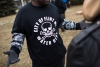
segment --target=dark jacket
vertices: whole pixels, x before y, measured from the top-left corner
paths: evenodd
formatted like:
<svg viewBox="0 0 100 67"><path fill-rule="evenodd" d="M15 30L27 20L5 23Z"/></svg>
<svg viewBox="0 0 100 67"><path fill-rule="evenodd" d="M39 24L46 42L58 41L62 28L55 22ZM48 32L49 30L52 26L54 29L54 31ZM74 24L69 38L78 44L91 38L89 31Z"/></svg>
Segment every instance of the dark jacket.
<svg viewBox="0 0 100 67"><path fill-rule="evenodd" d="M55 2L52 1L53 4L58 8L59 14L64 14L66 10L66 6L65 3L62 2L62 0L55 0Z"/></svg>
<svg viewBox="0 0 100 67"><path fill-rule="evenodd" d="M93 23L95 24L93 24L88 28L84 30L79 34L75 37L73 39L69 45L68 49L67 60L67 66L65 67L100 67L100 22L100 18L96 20L93 22L98 22L99 24Z"/></svg>

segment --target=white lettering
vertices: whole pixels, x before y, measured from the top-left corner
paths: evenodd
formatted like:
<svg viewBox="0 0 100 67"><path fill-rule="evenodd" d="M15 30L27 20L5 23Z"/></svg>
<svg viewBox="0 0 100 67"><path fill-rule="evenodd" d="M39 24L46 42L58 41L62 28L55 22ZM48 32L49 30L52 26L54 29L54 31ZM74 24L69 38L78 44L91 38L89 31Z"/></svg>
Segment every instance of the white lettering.
<svg viewBox="0 0 100 67"><path fill-rule="evenodd" d="M40 24L41 23L43 22L43 21L42 17L41 19L38 20Z"/></svg>
<svg viewBox="0 0 100 67"><path fill-rule="evenodd" d="M41 37L39 36L36 38L39 40L41 40Z"/></svg>
<svg viewBox="0 0 100 67"><path fill-rule="evenodd" d="M38 26L34 25L34 32L38 32Z"/></svg>
<svg viewBox="0 0 100 67"><path fill-rule="evenodd" d="M54 38L53 40L54 44L56 41Z"/></svg>
<svg viewBox="0 0 100 67"><path fill-rule="evenodd" d="M38 22L34 23L39 26L39 23Z"/></svg>
<svg viewBox="0 0 100 67"><path fill-rule="evenodd" d="M42 43L43 43L43 40L39 41Z"/></svg>
<svg viewBox="0 0 100 67"><path fill-rule="evenodd" d="M49 21L49 17L44 17L45 22L46 21Z"/></svg>
<svg viewBox="0 0 100 67"><path fill-rule="evenodd" d="M46 41L46 45L48 45L48 41Z"/></svg>
<svg viewBox="0 0 100 67"><path fill-rule="evenodd" d="M34 32L38 32L38 30L34 30Z"/></svg>
<svg viewBox="0 0 100 67"><path fill-rule="evenodd" d="M44 17L44 21L50 21L54 22L54 18L50 17Z"/></svg>
<svg viewBox="0 0 100 67"><path fill-rule="evenodd" d="M49 45L51 45L51 41L49 41Z"/></svg>
<svg viewBox="0 0 100 67"><path fill-rule="evenodd" d="M52 22L54 22L54 19L52 19Z"/></svg>
<svg viewBox="0 0 100 67"><path fill-rule="evenodd" d="M45 41L42 43L45 44L47 42Z"/></svg>

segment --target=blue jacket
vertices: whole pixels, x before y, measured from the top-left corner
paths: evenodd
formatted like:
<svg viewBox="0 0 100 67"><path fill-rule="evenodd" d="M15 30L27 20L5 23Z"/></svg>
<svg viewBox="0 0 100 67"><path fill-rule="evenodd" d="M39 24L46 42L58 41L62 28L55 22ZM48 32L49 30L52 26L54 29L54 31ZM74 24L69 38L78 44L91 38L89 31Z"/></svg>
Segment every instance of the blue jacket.
<svg viewBox="0 0 100 67"><path fill-rule="evenodd" d="M65 3L67 3L68 0L61 0Z"/></svg>

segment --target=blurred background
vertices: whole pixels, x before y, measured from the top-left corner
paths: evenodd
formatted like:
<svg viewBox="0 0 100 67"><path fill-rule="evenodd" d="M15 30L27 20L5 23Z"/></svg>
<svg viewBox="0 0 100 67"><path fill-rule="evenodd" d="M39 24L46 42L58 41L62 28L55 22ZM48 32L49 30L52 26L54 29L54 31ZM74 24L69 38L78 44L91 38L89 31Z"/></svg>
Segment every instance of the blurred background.
<svg viewBox="0 0 100 67"><path fill-rule="evenodd" d="M20 9L20 8L30 2L32 1L30 0L0 0L0 17L11 15L16 13L16 10ZM72 6L79 5L83 3L83 0L69 0L70 2L71 7ZM52 0L49 1L52 2Z"/></svg>

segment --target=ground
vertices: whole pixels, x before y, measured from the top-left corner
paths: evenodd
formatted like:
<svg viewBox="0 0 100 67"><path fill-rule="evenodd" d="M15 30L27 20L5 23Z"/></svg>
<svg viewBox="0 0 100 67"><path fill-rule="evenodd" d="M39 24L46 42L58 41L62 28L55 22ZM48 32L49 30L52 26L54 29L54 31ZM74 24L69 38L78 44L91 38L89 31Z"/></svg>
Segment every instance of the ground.
<svg viewBox="0 0 100 67"><path fill-rule="evenodd" d="M12 40L11 35L12 37L11 32L13 24L13 22L15 18L16 15L10 15L12 16L8 16L6 17L0 18L0 67L6 67L6 65L7 55L4 55L3 52L9 50L10 46L11 38ZM23 50L21 52L19 56L20 60L19 62L10 66L11 67L31 67L31 61L27 50L26 41L25 41L23 46ZM77 22L81 21L83 18L83 16L81 15L76 15L76 12L81 10L82 9L82 5L78 5L80 6L70 6L72 7L68 9L65 14L67 15L65 15L67 20L69 20ZM62 33L60 30L60 34L63 40L64 44L67 49L68 45L74 36L75 36L80 32L82 31L80 30L66 30L66 31Z"/></svg>

